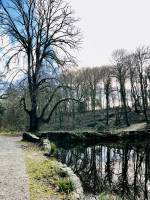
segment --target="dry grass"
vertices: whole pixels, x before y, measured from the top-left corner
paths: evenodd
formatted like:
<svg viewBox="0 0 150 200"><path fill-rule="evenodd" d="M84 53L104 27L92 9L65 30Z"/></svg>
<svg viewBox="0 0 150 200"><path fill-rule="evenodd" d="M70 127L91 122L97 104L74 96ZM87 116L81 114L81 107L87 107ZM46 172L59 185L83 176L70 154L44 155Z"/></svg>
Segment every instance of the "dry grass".
<svg viewBox="0 0 150 200"><path fill-rule="evenodd" d="M25 142L21 142L21 145L24 150L25 154L26 165L29 178L29 186L30 190L31 200L65 200L69 199L69 195L64 192L59 192L59 180L63 180L62 179L62 177L60 177L58 163L54 158L48 159L44 156L43 157L43 152L41 148L38 146L34 144ZM68 177L64 177L63 179L67 180Z"/></svg>

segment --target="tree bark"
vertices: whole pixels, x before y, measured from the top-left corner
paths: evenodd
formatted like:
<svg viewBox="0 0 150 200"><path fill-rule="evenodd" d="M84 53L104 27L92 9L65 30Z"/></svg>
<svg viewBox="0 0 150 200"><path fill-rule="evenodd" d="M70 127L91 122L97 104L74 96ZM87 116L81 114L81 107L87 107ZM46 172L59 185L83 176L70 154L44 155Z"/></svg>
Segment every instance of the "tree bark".
<svg viewBox="0 0 150 200"><path fill-rule="evenodd" d="M126 124L127 126L131 126L130 125L128 118L127 108L126 101L126 94L125 90L124 85L121 85L120 89L121 97L123 105L124 112Z"/></svg>
<svg viewBox="0 0 150 200"><path fill-rule="evenodd" d="M140 77L140 83L142 98L142 103L143 109L143 113L145 117L146 122L149 123L148 117L147 114L146 105L146 101L144 91L143 79L143 75L141 73L139 77Z"/></svg>
<svg viewBox="0 0 150 200"><path fill-rule="evenodd" d="M109 123L109 92L107 90L106 95L106 124L108 127Z"/></svg>

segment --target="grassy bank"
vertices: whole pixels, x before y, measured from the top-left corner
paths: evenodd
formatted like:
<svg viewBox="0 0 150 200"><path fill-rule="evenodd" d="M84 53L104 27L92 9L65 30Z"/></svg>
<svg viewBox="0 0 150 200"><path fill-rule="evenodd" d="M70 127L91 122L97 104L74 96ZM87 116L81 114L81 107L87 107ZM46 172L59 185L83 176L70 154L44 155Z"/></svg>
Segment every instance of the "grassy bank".
<svg viewBox="0 0 150 200"><path fill-rule="evenodd" d="M70 180L67 174L60 169L58 163L54 158L48 159L44 156L43 157L43 152L41 148L34 144L25 142L21 142L22 148L24 149L25 155L26 165L29 178L29 186L31 198L31 200L52 200L50 199L65 200L70 199L70 195L74 188L73 184Z"/></svg>
<svg viewBox="0 0 150 200"><path fill-rule="evenodd" d="M0 129L0 136L15 136L13 137L18 136L22 136L22 132L21 131L13 130L4 129Z"/></svg>
<svg viewBox="0 0 150 200"><path fill-rule="evenodd" d="M31 200L72 200L71 196L72 192L74 189L74 185L70 180L66 172L65 172L60 168L58 163L56 159L54 158L47 159L43 154L44 153L40 146L36 144L31 143L27 142L21 142L21 145L24 150L25 154L26 165L29 178L29 186L30 190ZM120 200L122 199L114 195L103 193L99 195L99 200Z"/></svg>

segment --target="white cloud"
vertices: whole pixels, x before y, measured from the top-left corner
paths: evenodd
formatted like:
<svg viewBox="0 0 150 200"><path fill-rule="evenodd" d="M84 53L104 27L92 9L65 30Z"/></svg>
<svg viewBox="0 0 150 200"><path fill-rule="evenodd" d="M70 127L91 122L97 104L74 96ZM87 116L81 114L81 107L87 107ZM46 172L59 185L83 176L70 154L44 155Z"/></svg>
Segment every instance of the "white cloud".
<svg viewBox="0 0 150 200"><path fill-rule="evenodd" d="M145 44L146 45L150 45L150 14L149 10L150 6L150 0L92 0L94 1L86 0L69 0L75 12L75 16L79 17L81 20L79 24L82 30L84 38L82 48L78 51L77 57L79 61L79 65L84 67L89 66L96 66L110 63L112 51L119 48L124 48L130 51L135 49L139 45Z"/></svg>
<svg viewBox="0 0 150 200"><path fill-rule="evenodd" d="M130 51L135 49L139 45L143 44L150 45L150 14L149 10L150 6L150 0L92 0L94 1L86 0L70 0L72 6L75 11L76 16L78 16L81 20L80 24L84 37L84 41L83 48L78 55L78 59L80 60L79 64L82 66L100 65L109 63L111 56L112 50L120 48L125 48Z"/></svg>

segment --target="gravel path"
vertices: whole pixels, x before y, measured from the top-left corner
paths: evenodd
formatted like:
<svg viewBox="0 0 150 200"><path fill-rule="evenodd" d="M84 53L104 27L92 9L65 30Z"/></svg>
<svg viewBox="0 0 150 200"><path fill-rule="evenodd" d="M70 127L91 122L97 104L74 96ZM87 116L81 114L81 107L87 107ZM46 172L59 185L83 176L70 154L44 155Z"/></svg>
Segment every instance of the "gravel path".
<svg viewBox="0 0 150 200"><path fill-rule="evenodd" d="M25 165L21 148L17 141L21 141L19 137L10 137L0 136L0 200L29 200L28 180L26 172Z"/></svg>

